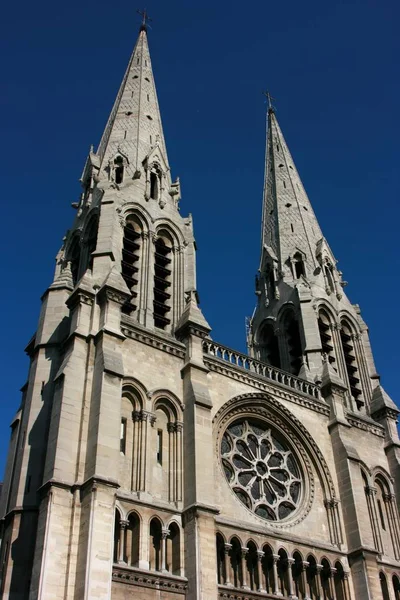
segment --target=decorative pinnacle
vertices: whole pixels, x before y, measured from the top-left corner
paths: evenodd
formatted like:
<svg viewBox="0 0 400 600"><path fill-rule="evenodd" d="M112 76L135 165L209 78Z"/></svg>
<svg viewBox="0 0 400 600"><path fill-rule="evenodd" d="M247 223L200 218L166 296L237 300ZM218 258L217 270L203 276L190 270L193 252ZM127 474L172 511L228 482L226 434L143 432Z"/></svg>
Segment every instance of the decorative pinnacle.
<svg viewBox="0 0 400 600"><path fill-rule="evenodd" d="M268 105L268 112L274 112L275 108L271 102L276 99L273 97L272 96L268 90L267 91L263 91L263 95L266 97Z"/></svg>
<svg viewBox="0 0 400 600"><path fill-rule="evenodd" d="M142 30L147 30L147 23L152 20L149 16L147 12L147 9L146 8L142 10L137 10L137 13L141 15L142 17L141 31Z"/></svg>

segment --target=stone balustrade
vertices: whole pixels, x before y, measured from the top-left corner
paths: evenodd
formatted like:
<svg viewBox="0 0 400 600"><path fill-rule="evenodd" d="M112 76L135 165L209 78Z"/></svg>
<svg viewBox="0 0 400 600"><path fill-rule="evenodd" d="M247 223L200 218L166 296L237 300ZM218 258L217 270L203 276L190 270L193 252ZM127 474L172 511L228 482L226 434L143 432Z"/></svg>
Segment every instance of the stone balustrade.
<svg viewBox="0 0 400 600"><path fill-rule="evenodd" d="M295 391L302 393L317 399L321 399L320 386L302 379L272 366L257 360L247 355L243 354L210 340L205 339L203 343L203 353L226 362L233 366L239 367L253 373L266 378L280 385L290 388Z"/></svg>

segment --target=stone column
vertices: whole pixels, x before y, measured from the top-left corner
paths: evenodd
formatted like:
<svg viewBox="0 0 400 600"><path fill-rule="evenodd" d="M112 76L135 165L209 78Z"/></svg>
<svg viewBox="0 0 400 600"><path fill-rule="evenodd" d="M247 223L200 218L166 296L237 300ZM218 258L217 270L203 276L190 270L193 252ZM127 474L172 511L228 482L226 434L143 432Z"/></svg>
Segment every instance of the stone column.
<svg viewBox="0 0 400 600"><path fill-rule="evenodd" d="M377 489L371 486L366 486L365 490L367 497L367 502L371 516L372 527L374 539L376 545L376 549L380 552L382 552L383 548L378 517L377 515L376 498Z"/></svg>
<svg viewBox="0 0 400 600"><path fill-rule="evenodd" d="M257 591L260 592L264 592L265 590L263 584L263 575L262 564L262 560L265 554L266 553L260 550L257 550L257 560L258 580L258 586Z"/></svg>
<svg viewBox="0 0 400 600"><path fill-rule="evenodd" d="M318 600L322 600L321 597L322 586L321 573L323 569L323 565L317 563L316 568L316 573L315 577L317 592L317 596Z"/></svg>
<svg viewBox="0 0 400 600"><path fill-rule="evenodd" d="M176 432L177 454L177 464L176 468L177 478L177 491L176 500L181 502L182 498L182 480L183 476L182 469L182 437L183 423L177 421L176 426Z"/></svg>
<svg viewBox="0 0 400 600"><path fill-rule="evenodd" d="M301 564L301 571L300 576L304 593L304 600L310 600L310 599L307 588L307 569L309 566L309 562L307 561L302 561Z"/></svg>
<svg viewBox="0 0 400 600"><path fill-rule="evenodd" d="M168 439L168 446L169 450L168 452L169 456L168 473L168 489L169 501L172 502L175 500L175 444L174 433L176 429L176 424L171 422L167 423Z"/></svg>
<svg viewBox="0 0 400 600"><path fill-rule="evenodd" d="M336 600L336 593L335 586L334 577L337 571L337 569L331 567L329 577L329 583L332 600Z"/></svg>
<svg viewBox="0 0 400 600"><path fill-rule="evenodd" d="M293 568L295 564L295 559L291 558L287 558L287 572L289 588L289 598L292 600L298 600L294 590Z"/></svg>
<svg viewBox="0 0 400 600"><path fill-rule="evenodd" d="M248 548L242 546L241 551L241 560L242 580L242 588L245 589L249 589L249 587L247 583L247 572L246 557L248 553Z"/></svg>
<svg viewBox="0 0 400 600"><path fill-rule="evenodd" d="M277 563L280 558L281 557L277 554L273 554L272 556L273 560L273 594L277 596L282 596L282 594L279 589L279 580L278 576Z"/></svg>
<svg viewBox="0 0 400 600"><path fill-rule="evenodd" d="M232 544L226 543L224 545L224 554L225 574L225 585L230 586L232 585L230 579L230 572L229 557L229 553L232 547Z"/></svg>
<svg viewBox="0 0 400 600"><path fill-rule="evenodd" d="M168 535L169 537L170 532L168 528L162 528L162 530L161 537L162 535L161 544L161 572L164 572L163 573L167 572L166 567L166 542Z"/></svg>
<svg viewBox="0 0 400 600"><path fill-rule="evenodd" d="M120 520L119 525L120 525L119 538L119 550L118 563L121 564L126 564L125 558L126 552L125 544L126 540L126 529L129 524L129 521L125 520Z"/></svg>
<svg viewBox="0 0 400 600"><path fill-rule="evenodd" d="M345 600L351 600L350 586L349 581L349 573L348 571L344 571L343 576L343 580L344 596Z"/></svg>

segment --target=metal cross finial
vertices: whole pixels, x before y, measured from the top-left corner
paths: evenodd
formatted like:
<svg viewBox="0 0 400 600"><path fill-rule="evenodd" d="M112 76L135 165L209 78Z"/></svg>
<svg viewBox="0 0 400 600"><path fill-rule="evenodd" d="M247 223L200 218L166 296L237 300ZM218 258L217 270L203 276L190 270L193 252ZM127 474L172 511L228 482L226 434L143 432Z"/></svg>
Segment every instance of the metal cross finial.
<svg viewBox="0 0 400 600"><path fill-rule="evenodd" d="M153 20L148 16L147 10L146 8L142 10L137 10L137 13L141 15L142 17L142 28L146 28L148 22Z"/></svg>
<svg viewBox="0 0 400 600"><path fill-rule="evenodd" d="M268 105L268 109L270 110L274 110L274 107L272 103L272 100L275 100L275 98L273 98L268 90L266 91L264 91L263 94L267 99Z"/></svg>

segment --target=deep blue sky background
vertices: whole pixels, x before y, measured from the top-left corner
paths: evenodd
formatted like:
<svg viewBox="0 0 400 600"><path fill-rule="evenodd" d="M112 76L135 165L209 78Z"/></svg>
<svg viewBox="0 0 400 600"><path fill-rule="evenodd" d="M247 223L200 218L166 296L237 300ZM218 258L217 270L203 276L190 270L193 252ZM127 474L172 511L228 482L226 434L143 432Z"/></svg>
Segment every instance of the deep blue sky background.
<svg viewBox="0 0 400 600"><path fill-rule="evenodd" d="M254 308L254 275L258 266L265 135L265 105L260 91L268 87L276 98L278 118L324 232L350 285L345 289L353 302L359 302L371 332L374 355L386 390L399 402L398 385L400 328L397 316L399 297L399 194L398 163L400 86L398 69L400 4L395 0L256 1L248 5L238 0L202 1L154 0L146 6L154 20L148 36L173 177L180 175L183 190L182 215L192 211L198 245L198 284L203 312L212 326L214 339L237 349L245 350L244 319ZM51 281L56 253L75 213L69 205L79 197L79 179L90 143L98 143L138 32L137 7L130 2L81 1L32 3L24 0L3 5L0 38L1 73L0 116L1 139L0 152L3 225L0 239L2 260L1 335L0 476L3 471L11 418L20 401L19 389L26 380L28 362L22 351L36 327L42 293Z"/></svg>

